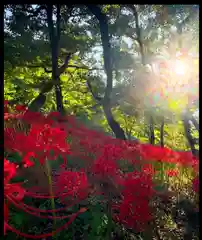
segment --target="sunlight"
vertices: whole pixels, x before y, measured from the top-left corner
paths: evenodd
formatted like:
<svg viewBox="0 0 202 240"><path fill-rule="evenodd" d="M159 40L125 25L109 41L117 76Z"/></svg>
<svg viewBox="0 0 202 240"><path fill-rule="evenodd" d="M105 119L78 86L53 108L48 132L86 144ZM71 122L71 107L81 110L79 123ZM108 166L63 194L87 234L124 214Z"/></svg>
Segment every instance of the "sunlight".
<svg viewBox="0 0 202 240"><path fill-rule="evenodd" d="M146 87L147 94L149 97L146 104L149 108L151 105L160 106L163 108L168 108L178 112L185 108L186 108L187 104L197 97L198 86L197 83L197 77L195 73L197 69L193 63L195 59L192 55L181 52L176 52L175 57L171 58L161 59L153 62L152 67L148 74L151 84ZM142 78L146 79L146 77L141 75L141 80ZM152 73L150 76L150 71ZM136 92L136 97L138 94Z"/></svg>
<svg viewBox="0 0 202 240"><path fill-rule="evenodd" d="M180 75L185 75L187 71L187 67L185 63L184 62L180 60L176 60L174 63L174 69L173 69L175 73L175 74Z"/></svg>

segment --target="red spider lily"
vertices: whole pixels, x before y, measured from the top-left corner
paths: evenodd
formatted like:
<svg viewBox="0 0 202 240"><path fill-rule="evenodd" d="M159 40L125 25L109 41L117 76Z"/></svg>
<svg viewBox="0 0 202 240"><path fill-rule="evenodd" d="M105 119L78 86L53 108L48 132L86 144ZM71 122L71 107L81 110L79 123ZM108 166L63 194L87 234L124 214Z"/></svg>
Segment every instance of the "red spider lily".
<svg viewBox="0 0 202 240"><path fill-rule="evenodd" d="M4 105L8 105L9 103L9 101L8 100L4 100Z"/></svg>
<svg viewBox="0 0 202 240"><path fill-rule="evenodd" d="M29 167L34 166L34 162L29 159L32 157L36 157L36 154L33 152L29 152L23 157L22 162L24 165L24 167Z"/></svg>
<svg viewBox="0 0 202 240"><path fill-rule="evenodd" d="M128 173L126 179L124 183L124 189L122 194L128 196L132 194L134 196L136 195L140 197L146 198L150 198L152 197L154 192L153 189L152 176L149 175L144 173L145 172L137 172L135 171L131 173Z"/></svg>
<svg viewBox="0 0 202 240"><path fill-rule="evenodd" d="M134 228L139 231L143 230L145 226L145 225L151 218L151 212L149 208L149 200L153 195L154 192L152 188L152 181L151 176L148 175L143 173L134 172L129 174L128 174L123 186L124 188L122 192L122 195L123 199L119 205L114 207L115 210L119 212L119 213L114 215L115 219L124 224L128 227L130 228Z"/></svg>
<svg viewBox="0 0 202 240"><path fill-rule="evenodd" d="M142 170L143 172L152 176L156 173L156 172L152 164L144 164L142 168Z"/></svg>
<svg viewBox="0 0 202 240"><path fill-rule="evenodd" d="M167 170L166 173L169 177L174 177L178 175L179 174L179 170L175 169L171 170Z"/></svg>
<svg viewBox="0 0 202 240"><path fill-rule="evenodd" d="M20 153L20 154L24 154L29 157L30 152L34 152L34 156L38 158L41 164L44 164L46 158L50 159L48 160L55 159L60 155L64 157L64 160L66 160L66 155L69 154L69 146L66 141L66 136L65 132L60 130L60 129L52 127L48 125L44 125L40 126L33 124L27 136L23 133L15 133L15 140L17 141L13 141L13 146L10 146L10 148ZM29 160L25 157L24 161L28 161ZM29 163L30 165L30 160Z"/></svg>
<svg viewBox="0 0 202 240"><path fill-rule="evenodd" d="M172 151L170 149L166 148L159 147L157 146L153 146L148 144L144 144L143 146L142 144L142 154L144 158L145 159L149 160L162 161L166 161L170 162L172 159L168 157L170 156Z"/></svg>
<svg viewBox="0 0 202 240"><path fill-rule="evenodd" d="M52 178L53 194L40 194L33 190L29 189L23 189L20 183L9 183L16 173L16 165L4 159L4 171L5 193L4 200L5 228L27 238L39 238L51 236L55 233L43 234L36 236L22 233L8 225L8 202L28 213L41 218L55 219L63 219L70 218L68 222L62 227L56 230L56 232L61 230L68 226L78 214L87 209L82 209L77 213L70 216L48 216L44 214L51 213L59 213L68 207L57 209L44 210L26 205L23 201L25 197L30 197L38 199L59 199L63 202L70 201L72 206L82 200L87 198L89 194L94 194L96 193L90 190L90 184L95 179L95 184L104 182L108 182L108 188L117 188L118 194L113 195L119 197L119 203L112 201L113 209L119 212L113 215L115 220L137 230L143 230L147 223L152 217L151 210L149 206L150 200L156 193L153 189L153 185L152 178L155 172L152 166L154 161L159 161L169 163L174 163L192 167L198 173L198 159L194 158L191 153L175 152L167 148L163 148L146 144L141 144L136 141L124 141L107 136L102 133L87 129L85 126L78 122L74 116L63 116L54 112L47 115L27 111L20 113L13 113L5 114L7 120L16 119L29 124L29 130L26 134L15 131L11 128L4 129L5 148L11 151L17 152L21 154L24 167L34 166L33 157L42 164L48 160L55 160L59 155L66 159L66 155L70 155L72 159L76 158L84 166L82 170L70 169L69 163L64 162L64 168L60 167L56 175ZM140 172L125 173L117 163L123 159L135 167L140 167ZM198 184L197 179L193 181L193 188L197 189ZM103 187L100 192L98 188L97 194L106 191ZM175 175L172 171L166 173L169 175ZM106 199L111 195L105 194ZM114 189L107 189L114 193ZM24 110L21 107L17 110Z"/></svg>
<svg viewBox="0 0 202 240"><path fill-rule="evenodd" d="M8 211L8 207L6 204L6 199L10 198L8 197L18 200L16 201L20 201L23 199L25 190L20 186L20 183L10 183L10 181L16 174L16 166L14 163L10 163L7 159L4 159L4 232L6 232L6 228L8 219L9 212Z"/></svg>
<svg viewBox="0 0 202 240"><path fill-rule="evenodd" d="M21 112L25 112L27 109L28 108L24 105L16 105L15 109L17 110L15 111Z"/></svg>
<svg viewBox="0 0 202 240"><path fill-rule="evenodd" d="M63 202L64 200L64 199L68 197L71 199L85 199L88 195L88 188L89 186L86 174L82 171L78 172L68 171L61 171L58 175L55 180L55 189L56 189L55 193L56 195L60 194L61 196L60 198Z"/></svg>
<svg viewBox="0 0 202 240"><path fill-rule="evenodd" d="M10 162L6 159L4 157L4 180L6 185L10 180L12 178L16 175L16 168L15 164L14 164Z"/></svg>
<svg viewBox="0 0 202 240"><path fill-rule="evenodd" d="M152 219L151 212L149 208L149 204L148 201L141 200L141 201L135 198L127 198L118 206L120 207L116 208L113 209L117 211L120 212L113 217L119 222L123 224L127 227L130 228L135 229L138 231L143 231L145 228L147 223Z"/></svg>
<svg viewBox="0 0 202 240"><path fill-rule="evenodd" d="M8 100L4 100L4 115L6 112L7 114L9 110L8 107L9 101Z"/></svg>
<svg viewBox="0 0 202 240"><path fill-rule="evenodd" d="M151 212L149 208L149 200L152 196L154 192L152 188L152 184L151 177L142 173L132 172L134 173L129 174L124 183L124 188L122 193L123 199L121 203L113 208L119 212L119 213L114 215L115 219L124 224L128 227L130 228L134 228L139 231L143 230L145 226L146 223L150 220L151 220Z"/></svg>
<svg viewBox="0 0 202 240"><path fill-rule="evenodd" d="M14 151L15 139L15 130L12 128L8 128L4 129L4 148L8 150L9 149L10 151Z"/></svg>
<svg viewBox="0 0 202 240"><path fill-rule="evenodd" d="M190 166L194 168L196 170L197 170L199 161L198 160L191 152L183 151L181 152L177 152L178 156L178 162L180 162L182 164L186 166Z"/></svg>
<svg viewBox="0 0 202 240"><path fill-rule="evenodd" d="M73 214L70 216L55 216L57 217L47 216L41 215L41 212L47 213L48 212L54 212L54 211L55 210L39 210L26 205L21 202L26 195L26 194L25 190L21 187L20 183L10 183L10 181L16 174L16 166L15 164L8 161L8 160L4 159L4 234L6 234L6 230L10 230L17 233L19 235L24 236L29 238L38 239L42 237L46 237L51 236L57 232L68 226L77 216L78 214L83 212L86 211L86 208L80 209L77 213ZM6 204L6 200L14 205L28 213L41 218L57 219L61 220L62 219L70 218L68 222L63 226L59 228L54 232L48 234L44 234L36 236L29 234L25 234L15 229L8 224L8 215L9 217L8 205ZM55 212L57 212L61 211L61 209L57 209Z"/></svg>
<svg viewBox="0 0 202 240"><path fill-rule="evenodd" d="M92 168L92 172L98 177L102 177L101 178L108 176L114 176L116 174L117 170L117 165L113 162L115 161L109 160L107 160L103 158L100 158L96 160Z"/></svg>

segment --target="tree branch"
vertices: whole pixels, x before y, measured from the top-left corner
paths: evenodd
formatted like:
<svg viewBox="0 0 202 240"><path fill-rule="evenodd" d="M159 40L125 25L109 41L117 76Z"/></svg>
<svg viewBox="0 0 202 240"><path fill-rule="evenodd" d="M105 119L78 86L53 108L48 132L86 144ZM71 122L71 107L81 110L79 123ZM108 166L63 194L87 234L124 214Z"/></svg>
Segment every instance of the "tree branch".
<svg viewBox="0 0 202 240"><path fill-rule="evenodd" d="M72 55L72 53L68 53L68 55L66 56L64 64L58 69L58 76L60 76L63 72L64 74L64 70L65 71L67 67L69 62Z"/></svg>
<svg viewBox="0 0 202 240"><path fill-rule="evenodd" d="M90 91L96 101L100 102L102 99L102 98L96 95L93 91L92 86L88 78L87 80L87 84Z"/></svg>
<svg viewBox="0 0 202 240"><path fill-rule="evenodd" d="M39 6L36 10L27 10L29 9L25 8L25 11L30 14L27 16L32 17L37 17L37 16L40 12L41 10L45 10L46 8L46 6L44 5Z"/></svg>
<svg viewBox="0 0 202 240"><path fill-rule="evenodd" d="M135 6L131 4L127 4L129 5L125 5L130 9L131 9L134 15L135 19L136 26L136 30L137 38L134 39L138 42L138 43L140 47L140 49L142 60L142 64L145 65L146 63L146 61L144 51L144 47L142 39L141 28L140 29L139 17Z"/></svg>
<svg viewBox="0 0 202 240"><path fill-rule="evenodd" d="M103 68L99 68L93 67L95 68L89 68L86 66L70 65L72 64L68 65L64 64L59 68L59 72L62 72L59 74L61 74L65 71L61 71L61 68L63 68L64 70L68 68L73 68L86 70L91 71L97 70L104 71L104 69ZM25 67L32 68L44 68L44 71L48 73L51 73L52 71L53 70L48 70L47 67L46 67L42 65L28 65ZM64 67L64 65L66 65L65 69Z"/></svg>
<svg viewBox="0 0 202 240"><path fill-rule="evenodd" d="M89 9L95 16L98 19L100 27L101 39L103 47L104 66L106 72L107 78L107 84L105 92L104 100L109 104L110 99L112 91L113 82L112 68L111 49L109 35L108 27L108 23L106 15L104 15L99 7L93 4L89 4L91 5L87 5L87 6Z"/></svg>

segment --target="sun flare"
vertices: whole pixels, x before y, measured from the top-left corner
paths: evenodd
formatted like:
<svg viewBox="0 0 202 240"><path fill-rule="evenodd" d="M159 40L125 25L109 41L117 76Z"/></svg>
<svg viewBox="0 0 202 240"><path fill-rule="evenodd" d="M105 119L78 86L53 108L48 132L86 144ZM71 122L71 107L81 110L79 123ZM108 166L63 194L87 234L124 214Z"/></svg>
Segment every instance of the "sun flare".
<svg viewBox="0 0 202 240"><path fill-rule="evenodd" d="M186 65L183 61L179 60L176 60L174 64L174 69L173 69L175 73L175 74L180 75L185 75L187 71L186 66Z"/></svg>

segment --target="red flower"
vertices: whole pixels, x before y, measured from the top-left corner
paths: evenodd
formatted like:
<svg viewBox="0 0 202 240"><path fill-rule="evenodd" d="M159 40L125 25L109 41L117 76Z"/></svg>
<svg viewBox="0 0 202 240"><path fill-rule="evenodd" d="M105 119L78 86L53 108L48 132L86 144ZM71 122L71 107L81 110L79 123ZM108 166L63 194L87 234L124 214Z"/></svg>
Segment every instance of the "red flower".
<svg viewBox="0 0 202 240"><path fill-rule="evenodd" d="M12 178L15 177L16 173L16 166L15 164L8 161L9 160L4 159L4 197L11 197L16 199L17 200L22 200L24 196L24 190L20 185L19 183L9 183Z"/></svg>
<svg viewBox="0 0 202 240"><path fill-rule="evenodd" d="M144 144L143 146L142 144L142 154L144 158L144 159L149 160L161 161L165 161L170 162L172 159L168 156L170 156L172 151L170 149L166 148L159 147L157 146L153 146L148 144Z"/></svg>
<svg viewBox="0 0 202 240"><path fill-rule="evenodd" d="M27 110L27 107L24 105L16 105L16 108L15 106L16 111L21 112L23 112Z"/></svg>
<svg viewBox="0 0 202 240"><path fill-rule="evenodd" d="M102 157L100 158L98 158L95 162L92 168L92 172L98 177L102 177L101 178L108 176L114 176L116 174L117 170L117 165L113 162L115 161L109 160L107 160Z"/></svg>
<svg viewBox="0 0 202 240"><path fill-rule="evenodd" d="M126 227L135 229L137 231L143 231L146 226L146 224L150 221L152 217L150 212L149 205L148 201L141 200L135 199L130 199L126 198L120 205L121 206L117 209L119 212L119 214L115 216L115 220L116 219L121 223L123 223Z"/></svg>
<svg viewBox="0 0 202 240"><path fill-rule="evenodd" d="M16 174L16 166L15 164L10 162L6 159L4 159L4 234L6 231L6 227L7 225L9 212L8 211L8 207L6 203L6 199L15 199L16 201L20 201L23 199L25 192L23 188L21 187L19 183L10 183L10 181Z"/></svg>
<svg viewBox="0 0 202 240"><path fill-rule="evenodd" d="M152 175L154 175L156 171L155 172L154 168L152 164L144 164L142 168L142 171L147 174Z"/></svg>
<svg viewBox="0 0 202 240"><path fill-rule="evenodd" d="M113 208L119 211L119 213L114 215L117 220L122 223L126 225L127 227L134 228L139 231L143 230L145 226L146 223L151 219L151 215L149 207L149 200L152 196L154 192L152 188L152 181L151 176L143 173L134 172L129 174L128 174L124 184L124 188L122 193L123 199L119 205Z"/></svg>
<svg viewBox="0 0 202 240"><path fill-rule="evenodd" d="M23 164L24 162L24 167L30 167L34 165L34 162L29 160L31 159L29 158L34 157L36 157L36 154L33 152L29 152L23 157L22 162Z"/></svg>
<svg viewBox="0 0 202 240"><path fill-rule="evenodd" d="M4 104L5 106L9 104L9 101L8 100L4 100Z"/></svg>
<svg viewBox="0 0 202 240"><path fill-rule="evenodd" d="M13 163L12 163L6 159L4 157L4 185L6 185L16 174L16 165Z"/></svg>
<svg viewBox="0 0 202 240"><path fill-rule="evenodd" d="M88 193L88 188L89 186L86 174L82 171L78 172L74 172L66 170L65 171L61 171L56 178L55 185L56 192L55 195L64 194L66 195L60 199L63 201L68 197L71 199L77 198L78 199L84 199L87 197Z"/></svg>
<svg viewBox="0 0 202 240"><path fill-rule="evenodd" d="M8 100L4 100L4 114L9 112L8 106L9 102ZM5 116L4 117L5 119Z"/></svg>
<svg viewBox="0 0 202 240"><path fill-rule="evenodd" d="M180 172L176 169L172 169L174 170L167 170L166 173L169 177L173 177L178 175L179 173Z"/></svg>
<svg viewBox="0 0 202 240"><path fill-rule="evenodd" d="M37 157L41 164L45 164L44 163L46 159L50 160L52 159L56 159L59 155L64 157L65 162L66 160L66 155L70 153L69 148L69 146L66 141L66 133L58 128L51 127L51 126L46 124L46 125L33 124L28 134L29 135L26 135L22 133L16 133L15 138L15 142L13 148L17 151L22 154L29 154L34 152L34 156ZM28 165L30 165L29 157L26 156L23 160L23 161L27 161Z"/></svg>
<svg viewBox="0 0 202 240"><path fill-rule="evenodd" d="M47 115L27 111L23 113L11 113L4 115L5 119L19 119L30 125L28 133L17 132L13 129L5 129L5 146L6 150L12 151L20 153L23 157L22 161L25 167L32 166L34 163L30 157L34 157L42 164L47 160L56 160L60 155L66 159L68 153L80 161L85 161L85 169L91 170L93 175L103 180L109 177L112 183L110 188L116 188L117 197L120 196L120 202L113 205L113 210L118 210L118 214L113 213L114 219L130 228L134 228L139 231L143 230L152 217L149 206L150 200L154 194L152 178L155 172L152 166L153 161L180 163L192 167L197 173L198 169L198 160L194 158L191 153L185 153L175 152L167 148L163 148L146 144L141 144L134 141L124 141L106 136L102 133L87 129L85 126L76 121L74 116L61 117L59 113L54 112ZM62 209L46 210L38 209L27 205L22 202L24 195L30 197L41 199L47 199L58 198L62 202L70 201L72 204L88 197L92 192L88 183L87 174L83 171L77 171L65 170L66 162L62 165L65 167L58 172L52 177L53 181L53 194L49 195L44 195L34 192L28 191L25 192L20 183L11 183L10 180L16 175L16 165L4 159L4 203L5 229L13 231L22 236L36 238L51 236L53 233L39 235L35 236L22 233L8 225L8 207L7 202L13 204L28 213L42 218L63 219L69 216L45 216L44 213L49 213L58 212ZM126 174L125 171L118 162L125 161L133 168L141 170ZM193 180L193 189L198 192L199 182L198 177ZM177 170L170 170L166 172L170 176L177 176ZM26 107L17 105L15 110L22 111L26 110ZM64 225L68 226L69 222Z"/></svg>
<svg viewBox="0 0 202 240"><path fill-rule="evenodd" d="M127 177L125 181L124 186L123 195L127 195L128 196L132 194L134 196L142 197L148 199L150 199L153 195L154 191L153 190L152 176L144 173L145 172L138 172L134 171L134 172L127 174Z"/></svg>
<svg viewBox="0 0 202 240"><path fill-rule="evenodd" d="M189 166L193 163L194 158L191 152L183 151L181 152L177 152L177 153L179 157L178 161L184 165Z"/></svg>

